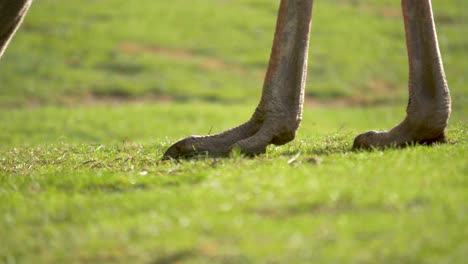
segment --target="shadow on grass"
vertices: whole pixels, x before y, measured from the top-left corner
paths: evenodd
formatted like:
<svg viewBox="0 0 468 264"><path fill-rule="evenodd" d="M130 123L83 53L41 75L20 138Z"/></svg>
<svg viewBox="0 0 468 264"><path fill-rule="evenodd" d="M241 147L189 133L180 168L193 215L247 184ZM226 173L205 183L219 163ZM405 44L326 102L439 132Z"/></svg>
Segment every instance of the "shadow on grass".
<svg viewBox="0 0 468 264"><path fill-rule="evenodd" d="M254 213L267 218L280 219L297 216L306 215L317 215L334 216L346 214L376 214L374 213L395 214L407 211L418 211L428 207L431 205L430 201L423 197L416 197L400 206L390 204L382 203L365 204L361 205L354 203L352 197L348 195L341 196L335 202L329 203L319 201L315 202L294 204L276 208L262 208L253 210Z"/></svg>
<svg viewBox="0 0 468 264"><path fill-rule="evenodd" d="M373 205L358 206L349 201L341 201L336 203L330 204L317 202L305 204L300 204L277 208L264 208L255 210L255 213L261 216L269 218L280 219L303 215L326 215L333 216L345 214L357 214L380 213L397 213L398 209L394 207L386 205L381 205L377 204Z"/></svg>
<svg viewBox="0 0 468 264"><path fill-rule="evenodd" d="M191 250L183 250L157 258L148 263L151 264L165 264L184 263L189 260L194 260L199 261L196 263L209 263L232 264L243 264L254 263L246 257L242 255L234 255L218 254L214 254L214 252L209 253L199 249L193 249Z"/></svg>
<svg viewBox="0 0 468 264"><path fill-rule="evenodd" d="M196 256L196 252L193 250L183 250L158 258L157 258L149 263L150 264L167 264L180 263L185 260L192 258Z"/></svg>

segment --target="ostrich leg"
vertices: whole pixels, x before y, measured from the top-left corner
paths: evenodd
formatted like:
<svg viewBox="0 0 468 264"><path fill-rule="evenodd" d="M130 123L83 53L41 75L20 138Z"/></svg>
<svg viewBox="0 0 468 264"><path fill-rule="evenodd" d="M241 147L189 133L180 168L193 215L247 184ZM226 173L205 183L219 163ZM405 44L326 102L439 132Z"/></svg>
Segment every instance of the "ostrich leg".
<svg viewBox="0 0 468 264"><path fill-rule="evenodd" d="M407 115L403 122L389 131L380 132L372 131L357 136L354 142L354 148L360 148L369 149L390 146L404 146L410 143L418 143L427 144L446 141L445 132L451 110L451 101L440 54L430 0L402 0L402 6L404 18L409 62L409 102L407 108Z"/></svg>
<svg viewBox="0 0 468 264"><path fill-rule="evenodd" d="M2 56L9 42L14 34L21 23L32 1L33 0L0 0L0 57Z"/></svg>
<svg viewBox="0 0 468 264"><path fill-rule="evenodd" d="M197 154L220 155L227 155L233 148L240 149L243 153L256 154L265 152L267 144L284 144L294 139L297 130L300 124L302 116L302 109L307 69L307 62L310 26L312 10L312 0L281 0L273 46L269 64L265 78L261 100L250 120L239 126L218 134L207 136L193 136L180 140L169 148L164 154L164 158L180 158L192 156Z"/></svg>

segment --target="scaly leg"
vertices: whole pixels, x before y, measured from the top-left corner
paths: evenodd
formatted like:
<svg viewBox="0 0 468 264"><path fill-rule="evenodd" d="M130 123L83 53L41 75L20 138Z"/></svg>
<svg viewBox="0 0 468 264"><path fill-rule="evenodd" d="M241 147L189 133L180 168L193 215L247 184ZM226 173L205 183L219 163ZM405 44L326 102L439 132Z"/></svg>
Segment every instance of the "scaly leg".
<svg viewBox="0 0 468 264"><path fill-rule="evenodd" d="M430 0L402 0L402 6L404 18L409 62L409 102L407 108L407 115L403 122L389 131L380 132L372 131L357 136L354 142L354 148L370 149L375 148L383 148L389 146L405 146L412 143L429 144L437 142L446 142L445 131L451 111L451 100L446 80L439 48Z"/></svg>
<svg viewBox="0 0 468 264"><path fill-rule="evenodd" d="M250 120L237 127L218 134L207 136L193 136L180 140L169 148L164 154L164 158L183 158L199 154L218 155L227 155L233 148L240 149L243 153L252 154L264 153L268 144L284 144L294 139L302 118L302 111L306 78L310 25L313 0L281 0L272 52L265 80L261 99L259 104Z"/></svg>

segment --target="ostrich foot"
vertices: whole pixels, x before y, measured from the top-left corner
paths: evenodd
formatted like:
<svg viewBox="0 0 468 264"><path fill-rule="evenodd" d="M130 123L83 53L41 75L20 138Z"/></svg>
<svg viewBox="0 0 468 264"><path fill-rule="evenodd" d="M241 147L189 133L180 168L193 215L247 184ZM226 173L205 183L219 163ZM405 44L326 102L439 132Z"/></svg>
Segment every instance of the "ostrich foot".
<svg viewBox="0 0 468 264"><path fill-rule="evenodd" d="M419 1L403 0L402 4L409 62L409 99L406 119L400 124L388 132L381 132L371 131L360 135L355 139L353 147L365 149L382 148L389 146L405 146L409 144L423 144L442 143L446 142L445 131L451 111L451 100L440 53L430 0Z"/></svg>
<svg viewBox="0 0 468 264"><path fill-rule="evenodd" d="M301 120L304 92L306 80L310 25L312 10L312 0L281 0L272 50L269 63L264 82L261 100L251 119L247 122L237 127L215 135L203 136L192 136L181 140L173 145L165 152L163 159L179 159L201 154L212 156L226 156L234 149L239 149L242 153L252 155L264 153L268 144L274 144L278 145L285 144L294 139Z"/></svg>
<svg viewBox="0 0 468 264"><path fill-rule="evenodd" d="M300 122L297 118L289 118L285 116L274 116L260 113L258 110L249 121L237 127L218 134L206 136L190 136L177 142L167 149L163 157L164 160L171 159L189 158L195 156L204 155L213 157L229 155L233 149L238 149L243 153L249 155L255 155L265 153L267 145L272 144L281 145L293 140Z"/></svg>
<svg viewBox="0 0 468 264"><path fill-rule="evenodd" d="M359 135L355 138L353 146L354 149L382 149L388 147L404 147L413 144L417 144L430 145L436 143L446 143L447 141L445 133L449 112L447 112L439 122L434 122L434 118L427 122L414 122L414 120L407 118L399 125L389 131L384 131L380 132L376 131L370 131Z"/></svg>

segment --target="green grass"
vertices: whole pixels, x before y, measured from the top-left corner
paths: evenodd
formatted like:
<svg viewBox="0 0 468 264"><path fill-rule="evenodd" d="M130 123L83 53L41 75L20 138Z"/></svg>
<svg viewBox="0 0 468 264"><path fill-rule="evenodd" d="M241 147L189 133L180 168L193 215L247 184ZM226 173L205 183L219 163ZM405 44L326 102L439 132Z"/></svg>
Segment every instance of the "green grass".
<svg viewBox="0 0 468 264"><path fill-rule="evenodd" d="M312 263L462 263L468 254L466 218L468 154L465 116L455 112L448 132L450 144L430 147L424 146L368 152L350 151L353 136L367 129L388 127L400 120L403 113L398 108L346 109L306 109L298 139L286 146L269 148L266 155L251 159L235 155L225 159L202 159L176 162L160 162L161 155L170 142L186 134L189 126L193 132L203 133L225 129L248 117L249 107L199 103L151 106L133 105L114 107L64 108L50 107L37 109L4 111L0 121L2 131L0 157L0 235L2 242L0 257L5 263L127 263Z"/></svg>
<svg viewBox="0 0 468 264"><path fill-rule="evenodd" d="M407 63L399 1L329 0L315 1L307 94L317 100L333 102L326 108L306 107L297 139L284 147L270 146L265 155L250 159L237 154L221 159L202 158L177 162L160 160L166 148L177 139L192 134L207 134L221 131L248 120L258 99L272 39L278 1L253 0L221 1L214 0L130 1L117 0L79 1L36 0L25 22L0 64L0 263L424 263L464 263L468 257L467 205L468 201L468 147L466 59L468 43L464 0L433 0L438 32L454 106L448 130L449 144L367 152L351 151L353 136L370 129L389 129L403 119L407 95ZM357 98L380 105L366 108L354 108L346 105ZM341 103L339 108L329 107Z"/></svg>
<svg viewBox="0 0 468 264"><path fill-rule="evenodd" d="M0 105L9 107L36 104L66 104L71 100L85 100L90 97L107 97L170 96L176 100L241 101L252 102L258 99L270 50L276 18L277 1L254 0L232 1L203 0L141 1L108 0L90 1L72 0L68 1L49 0L36 2L0 65ZM309 80L306 91L308 95L327 100L342 97L363 97L370 102L403 103L407 97L407 62L402 18L398 1L315 1L311 39ZM467 33L466 14L463 10L464 0L433 0L434 10L445 67L456 107L466 106L468 88L466 80ZM134 49L128 49L129 43Z"/></svg>

